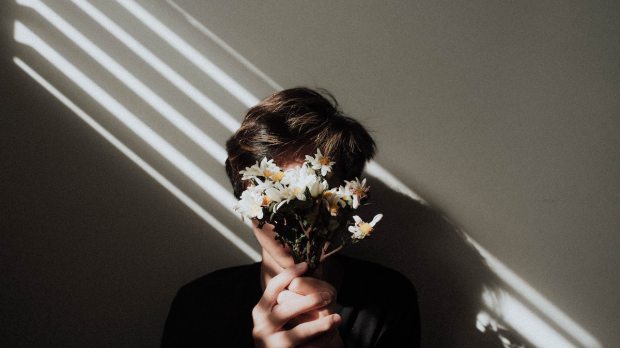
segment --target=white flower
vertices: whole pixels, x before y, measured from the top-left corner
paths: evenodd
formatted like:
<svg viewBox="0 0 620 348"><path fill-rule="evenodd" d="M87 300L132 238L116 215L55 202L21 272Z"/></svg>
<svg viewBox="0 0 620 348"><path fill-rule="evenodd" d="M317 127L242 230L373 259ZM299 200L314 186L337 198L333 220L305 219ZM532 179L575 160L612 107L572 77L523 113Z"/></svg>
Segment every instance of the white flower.
<svg viewBox="0 0 620 348"><path fill-rule="evenodd" d="M242 180L253 179L251 178L262 177L269 178L275 181L279 181L282 177L283 173L279 167L273 163L273 159L269 160L265 157L261 161L250 167L246 167L246 169L239 172L242 176Z"/></svg>
<svg viewBox="0 0 620 348"><path fill-rule="evenodd" d="M352 238L357 239L363 239L373 231L375 224L381 220L383 216L382 214L377 214L370 223L364 222L358 215L352 216L355 221L355 225L348 228L349 232L353 233Z"/></svg>
<svg viewBox="0 0 620 348"><path fill-rule="evenodd" d="M318 177L314 181L309 184L308 188L312 197L315 198L319 197L328 187L328 183L324 180L319 180Z"/></svg>
<svg viewBox="0 0 620 348"><path fill-rule="evenodd" d="M350 195L352 199L352 204L353 209L357 209L360 205L360 201L367 196L367 192L369 191L369 187L366 184L366 178L360 183L359 179L356 177L354 181L346 181L345 189Z"/></svg>
<svg viewBox="0 0 620 348"><path fill-rule="evenodd" d="M304 188L300 187L283 187L285 188L281 191L282 203L287 203L294 199L299 199L297 200L305 201L306 200Z"/></svg>
<svg viewBox="0 0 620 348"><path fill-rule="evenodd" d="M336 162L331 162L329 158L322 155L320 149L317 149L317 153L313 156L305 155L305 159L310 165L313 170L320 170L322 176L326 176L327 173L332 171L332 165Z"/></svg>
<svg viewBox="0 0 620 348"><path fill-rule="evenodd" d="M251 187L242 192L241 198L235 206L234 209L243 215L249 218L253 218L255 217L259 219L263 219L263 211L262 207L264 202L264 198L260 191L253 187Z"/></svg>
<svg viewBox="0 0 620 348"><path fill-rule="evenodd" d="M273 186L273 182L272 181L267 179L263 181L261 180L257 177L253 179L256 184L250 186L251 189L255 191L260 192L261 194L267 189L272 187Z"/></svg>
<svg viewBox="0 0 620 348"><path fill-rule="evenodd" d="M274 182L270 180L261 181L259 178L255 177L253 180L257 184L248 188L262 195L262 206L269 206L271 202L280 202L282 199L282 192L284 188L282 184L278 182Z"/></svg>
<svg viewBox="0 0 620 348"><path fill-rule="evenodd" d="M336 191L342 201L341 204L343 207L347 205L352 206L353 202L353 198L350 192L342 186L340 186L336 189L331 189Z"/></svg>
<svg viewBox="0 0 620 348"><path fill-rule="evenodd" d="M283 188L282 185L275 184L277 185L268 188L264 190L264 195L270 203L271 202L278 202L282 201L283 198L282 193Z"/></svg>
<svg viewBox="0 0 620 348"><path fill-rule="evenodd" d="M340 208L345 206L347 203L342 200L342 196L339 189L334 188L323 192L323 198L325 202L327 210L329 211L331 216L336 216Z"/></svg>
<svg viewBox="0 0 620 348"><path fill-rule="evenodd" d="M303 165L296 168L286 170L282 179L281 182L284 186L283 197L289 201L294 198L301 200L306 200L305 194L306 188L307 188L317 181L317 177L311 170L309 171L307 166Z"/></svg>
<svg viewBox="0 0 620 348"><path fill-rule="evenodd" d="M313 182L315 177L314 172L308 170L308 168L305 164L298 167L288 169L284 172L284 176L281 180L282 185L295 186L307 186L312 180Z"/></svg>

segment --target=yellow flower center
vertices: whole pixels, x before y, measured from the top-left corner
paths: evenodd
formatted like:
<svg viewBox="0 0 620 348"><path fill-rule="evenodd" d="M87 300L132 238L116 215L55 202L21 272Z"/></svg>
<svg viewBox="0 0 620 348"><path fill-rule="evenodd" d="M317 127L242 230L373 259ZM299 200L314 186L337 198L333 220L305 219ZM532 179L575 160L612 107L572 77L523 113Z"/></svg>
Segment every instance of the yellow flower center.
<svg viewBox="0 0 620 348"><path fill-rule="evenodd" d="M371 233L373 231L373 227L368 223L362 223L361 225L360 223L359 229L362 233L363 235L367 235Z"/></svg>
<svg viewBox="0 0 620 348"><path fill-rule="evenodd" d="M276 172L271 174L271 177L274 182L279 182L284 176L284 172L279 171L281 172Z"/></svg>
<svg viewBox="0 0 620 348"><path fill-rule="evenodd" d="M336 204L330 204L329 209L330 213L332 216L336 216L338 212L339 206Z"/></svg>
<svg viewBox="0 0 620 348"><path fill-rule="evenodd" d="M265 195L263 195L262 198L262 206L266 206L269 205L270 201L269 197Z"/></svg>
<svg viewBox="0 0 620 348"><path fill-rule="evenodd" d="M263 176L266 177L270 177L272 174L272 172L267 169L265 169L263 173Z"/></svg>
<svg viewBox="0 0 620 348"><path fill-rule="evenodd" d="M322 157L319 161L321 165L329 165L330 161L331 160L327 157Z"/></svg>

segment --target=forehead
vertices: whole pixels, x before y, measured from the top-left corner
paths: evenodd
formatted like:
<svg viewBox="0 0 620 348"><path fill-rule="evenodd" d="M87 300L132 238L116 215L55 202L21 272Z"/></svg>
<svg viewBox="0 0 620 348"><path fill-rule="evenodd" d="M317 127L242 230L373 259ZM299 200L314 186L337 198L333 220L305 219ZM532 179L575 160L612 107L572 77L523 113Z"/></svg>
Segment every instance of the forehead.
<svg viewBox="0 0 620 348"><path fill-rule="evenodd" d="M285 158L287 159L281 159L277 164L280 168L284 170L291 169L298 167L299 167L303 164L305 159L301 158L295 159Z"/></svg>
<svg viewBox="0 0 620 348"><path fill-rule="evenodd" d="M280 150L274 157L274 163L284 170L293 168L301 166L304 163L306 155L312 156L316 151L313 147L308 146L304 147L290 147Z"/></svg>

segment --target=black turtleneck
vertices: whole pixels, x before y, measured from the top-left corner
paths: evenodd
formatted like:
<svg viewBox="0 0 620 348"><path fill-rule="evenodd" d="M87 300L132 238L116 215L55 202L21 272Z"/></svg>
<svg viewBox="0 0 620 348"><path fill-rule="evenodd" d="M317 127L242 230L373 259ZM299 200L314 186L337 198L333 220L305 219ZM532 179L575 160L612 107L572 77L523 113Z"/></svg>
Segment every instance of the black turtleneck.
<svg viewBox="0 0 620 348"><path fill-rule="evenodd" d="M180 347L195 346L218 347L253 347L252 332L253 324L251 312L262 295L260 276L261 262L233 267L215 271L195 280L184 286L179 290L172 303L163 334L162 347ZM407 278L398 272L375 263L340 255L333 255L343 263L343 276L336 300L339 313L343 320L339 328L340 335L346 347L419 347L420 328L417 298L415 288Z"/></svg>

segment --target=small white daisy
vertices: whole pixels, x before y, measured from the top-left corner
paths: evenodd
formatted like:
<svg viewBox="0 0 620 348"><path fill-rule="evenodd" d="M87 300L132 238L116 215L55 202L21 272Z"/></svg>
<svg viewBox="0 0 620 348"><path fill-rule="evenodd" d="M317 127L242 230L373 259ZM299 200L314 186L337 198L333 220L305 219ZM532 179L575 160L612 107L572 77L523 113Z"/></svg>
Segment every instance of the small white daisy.
<svg viewBox="0 0 620 348"><path fill-rule="evenodd" d="M269 160L265 157L259 162L250 167L246 167L246 169L239 172L242 176L242 180L253 179L251 178L262 177L271 179L274 181L279 181L283 175L281 170L278 166L274 164L273 159Z"/></svg>
<svg viewBox="0 0 620 348"><path fill-rule="evenodd" d="M352 216L355 221L355 226L349 226L348 230L352 233L352 238L357 239L364 239L367 235L371 234L374 228L375 224L381 220L383 216L382 214L377 214L372 220L372 221L368 223L363 221L358 215Z"/></svg>
<svg viewBox="0 0 620 348"><path fill-rule="evenodd" d="M330 161L328 157L322 155L320 149L317 149L317 153L313 156L305 155L305 159L310 165L313 170L320 171L322 176L326 176L327 173L332 171L332 166L335 162Z"/></svg>
<svg viewBox="0 0 620 348"><path fill-rule="evenodd" d="M366 197L369 190L369 188L366 184L366 178L361 183L358 178L354 178L356 179L352 181L346 181L345 190L349 192L352 198L352 204L353 209L357 209L359 206L362 199Z"/></svg>
<svg viewBox="0 0 620 348"><path fill-rule="evenodd" d="M334 188L323 192L323 200L325 201L325 205L331 216L335 216L338 214L340 207L346 206L346 202L343 201L341 193L339 189Z"/></svg>
<svg viewBox="0 0 620 348"><path fill-rule="evenodd" d="M264 202L263 196L261 192L251 187L242 192L241 198L235 206L234 209L240 213L244 216L250 218L254 218L263 219L263 211L262 207Z"/></svg>

